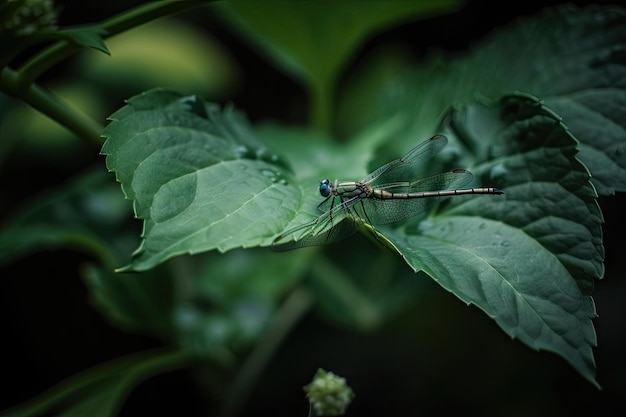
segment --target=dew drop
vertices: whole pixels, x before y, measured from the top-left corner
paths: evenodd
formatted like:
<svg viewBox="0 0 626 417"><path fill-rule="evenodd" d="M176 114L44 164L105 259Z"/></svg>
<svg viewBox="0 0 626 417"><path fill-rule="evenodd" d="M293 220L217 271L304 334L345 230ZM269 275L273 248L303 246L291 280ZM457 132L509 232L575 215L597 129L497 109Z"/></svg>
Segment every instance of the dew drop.
<svg viewBox="0 0 626 417"><path fill-rule="evenodd" d="M245 158L248 159L254 159L254 152L253 152L247 147L243 145L240 145L234 148L234 152L237 157L241 159Z"/></svg>
<svg viewBox="0 0 626 417"><path fill-rule="evenodd" d="M490 180L496 182L501 182L503 178L507 175L508 171L508 169L503 165L505 164L499 163L501 164L497 164L492 167L489 173Z"/></svg>
<svg viewBox="0 0 626 417"><path fill-rule="evenodd" d="M269 178L272 182L276 182L278 180L277 176L280 175L275 172L267 169L263 169L259 171L265 176Z"/></svg>

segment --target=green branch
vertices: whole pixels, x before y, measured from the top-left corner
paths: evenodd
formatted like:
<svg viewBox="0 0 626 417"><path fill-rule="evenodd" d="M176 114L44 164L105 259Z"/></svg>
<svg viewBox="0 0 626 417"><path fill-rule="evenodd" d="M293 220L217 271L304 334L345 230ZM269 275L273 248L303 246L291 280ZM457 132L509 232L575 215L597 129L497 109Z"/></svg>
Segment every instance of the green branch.
<svg viewBox="0 0 626 417"><path fill-rule="evenodd" d="M0 74L0 90L11 96L21 99L32 107L54 120L81 138L100 145L102 141L100 137L103 128L101 124L77 112L58 97L35 83L36 79L57 63L84 47L81 45L64 40L56 43L41 52L28 61L17 72L5 66ZM181 2L162 1L148 3L122 13L103 22L100 27L105 30L108 37L161 17L192 8L207 2L209 0L197 0Z"/></svg>
<svg viewBox="0 0 626 417"><path fill-rule="evenodd" d="M297 287L285 301L279 311L273 324L259 341L254 349L243 364L232 384L218 416L238 416L245 406L250 393L264 370L281 343L304 314L309 310L313 303L313 298L308 289Z"/></svg>
<svg viewBox="0 0 626 417"><path fill-rule="evenodd" d="M102 125L82 114L76 111L58 97L36 84L25 85L20 82L19 73L13 71L8 68L4 68L0 74L0 90L11 96L19 98L37 110L54 120L74 133L81 138L101 145L101 140L100 135L103 129Z"/></svg>
<svg viewBox="0 0 626 417"><path fill-rule="evenodd" d="M106 38L136 27L158 18L193 8L208 2L208 0L196 0L179 2L165 1L151 2L124 12L118 15L104 21L99 26L106 31L105 39ZM20 81L26 84L30 84L43 73L56 64L82 48L82 46L77 44L66 41L59 41L43 51L24 64L19 70L20 76Z"/></svg>

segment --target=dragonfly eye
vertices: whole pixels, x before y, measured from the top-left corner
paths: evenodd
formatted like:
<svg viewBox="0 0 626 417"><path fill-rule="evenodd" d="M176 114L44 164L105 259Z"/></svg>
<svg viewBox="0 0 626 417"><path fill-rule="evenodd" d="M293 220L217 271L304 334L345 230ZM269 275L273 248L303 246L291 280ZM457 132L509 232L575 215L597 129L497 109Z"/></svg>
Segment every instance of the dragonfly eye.
<svg viewBox="0 0 626 417"><path fill-rule="evenodd" d="M331 191L330 188L330 183L329 179L325 179L320 182L320 186L319 189L320 193L323 197L327 197L329 196Z"/></svg>

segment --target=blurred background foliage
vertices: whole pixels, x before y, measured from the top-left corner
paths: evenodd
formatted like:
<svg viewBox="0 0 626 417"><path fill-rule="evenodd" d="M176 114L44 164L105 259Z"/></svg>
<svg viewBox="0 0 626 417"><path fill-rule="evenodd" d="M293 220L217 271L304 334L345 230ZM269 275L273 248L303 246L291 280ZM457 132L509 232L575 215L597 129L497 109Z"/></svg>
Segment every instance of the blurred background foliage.
<svg viewBox="0 0 626 417"><path fill-rule="evenodd" d="M131 392L119 415L206 415L220 403L224 414L306 415L308 409L301 390L320 366L346 377L357 395L349 415L400 415L462 412L467 415L567 415L575 412L601 414L601 410L622 409L626 386L624 281L619 279L626 269L621 231L623 195L600 201L609 227L605 231L607 278L593 292L600 318L596 320L598 380L605 390L597 391L552 353L535 352L509 338L478 309L465 306L422 274L416 276L390 254L372 260L358 257L368 242L359 236L341 257L353 261L341 265L316 265L323 270L308 281L310 291L296 291L293 280L309 251L286 256L268 253L268 248L205 254L191 259L175 259L149 272L131 275L112 274L112 268L123 265L139 242L140 222L132 219L132 208L104 167L99 145L83 141L18 100L0 94L0 170L4 182L0 215L13 247L0 248L3 345L2 368L6 385L0 397L0 410L28 400L58 382L92 366L126 355L176 345L212 358L205 366L162 373L139 372L138 380L148 379ZM469 1L444 3L419 19L406 11L350 36L363 40L355 50L339 44L327 63L299 62L285 55L287 72L272 64L271 53L249 42L228 18L228 6L204 7L150 23L106 40L111 57L87 48L54 68L39 80L75 108L101 123L129 97L158 85L221 103L233 103L255 123L276 122L297 126L313 125L343 140L356 132L375 92L436 49L460 54L485 35L520 17L533 15L558 2L510 2L498 4ZM142 2L58 2L60 27L96 22ZM307 90L307 70L317 64L326 82ZM332 288L342 283L333 274L361 277L357 288ZM334 105L312 115L309 101L321 98ZM253 387L235 369L258 371ZM248 404L238 404L232 392L250 394ZM261 371L246 365L246 358L267 364ZM273 267L257 271L255 265L272 257ZM221 385L225 379L241 385L231 392ZM291 316L293 323L272 319ZM385 276L393 282L380 282L376 276ZM266 333L269 322L276 333Z"/></svg>

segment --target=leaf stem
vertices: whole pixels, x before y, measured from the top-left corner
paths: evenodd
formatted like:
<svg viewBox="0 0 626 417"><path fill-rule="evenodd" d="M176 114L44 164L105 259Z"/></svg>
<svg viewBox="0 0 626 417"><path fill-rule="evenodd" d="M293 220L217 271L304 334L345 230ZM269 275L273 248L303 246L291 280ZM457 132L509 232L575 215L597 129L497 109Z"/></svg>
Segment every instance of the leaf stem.
<svg viewBox="0 0 626 417"><path fill-rule="evenodd" d="M240 415L245 406L251 391L269 361L288 333L313 304L313 298L308 289L300 286L292 292L282 305L271 328L267 331L243 364L238 374L235 378L218 416L235 416Z"/></svg>
<svg viewBox="0 0 626 417"><path fill-rule="evenodd" d="M44 414L57 407L64 402L78 401L85 391L108 378L119 378L125 375L133 380L125 381L137 383L153 375L185 367L194 357L185 352L168 350L154 350L136 353L109 361L98 365L68 378L36 397L3 412L3 416L28 416Z"/></svg>
<svg viewBox="0 0 626 417"><path fill-rule="evenodd" d="M82 48L80 45L65 41L59 41L41 52L28 61L17 71L11 69L7 67L2 68L0 75L0 90L11 96L17 97L74 133L81 138L100 145L102 141L100 135L103 129L102 125L76 111L58 97L38 85L34 82L40 75L59 62ZM105 21L101 25L107 32L107 36L111 36L160 17L192 8L207 2L209 0L194 0L182 2L161 1L148 3L124 12Z"/></svg>
<svg viewBox="0 0 626 417"><path fill-rule="evenodd" d="M330 134L332 125L333 94L334 90L333 86L332 77L325 77L328 79L320 80L317 82L312 82L310 86L311 106L309 115L310 123L313 127L326 134Z"/></svg>
<svg viewBox="0 0 626 417"><path fill-rule="evenodd" d="M319 256L312 265L311 270L311 276L316 282L316 284L323 286L324 290L335 300L335 304L346 306L346 311L350 311L352 323L362 329L370 329L378 327L382 321L381 312L373 302L368 298L367 294L358 287L353 282L346 274L325 256Z"/></svg>
<svg viewBox="0 0 626 417"><path fill-rule="evenodd" d="M101 144L101 140L100 135L103 129L102 125L75 110L57 96L35 84L24 85L20 80L20 74L8 68L4 68L0 73L0 90L11 96L18 97L35 109L46 115L77 135L82 138L97 144Z"/></svg>
<svg viewBox="0 0 626 417"><path fill-rule="evenodd" d="M210 0L192 0L179 2L165 1L149 2L115 16L102 22L100 25L107 33L105 37L109 37L161 17L193 8ZM20 81L25 84L30 84L43 73L56 64L82 48L80 45L64 41L59 41L35 56L21 67L19 71L20 77Z"/></svg>

